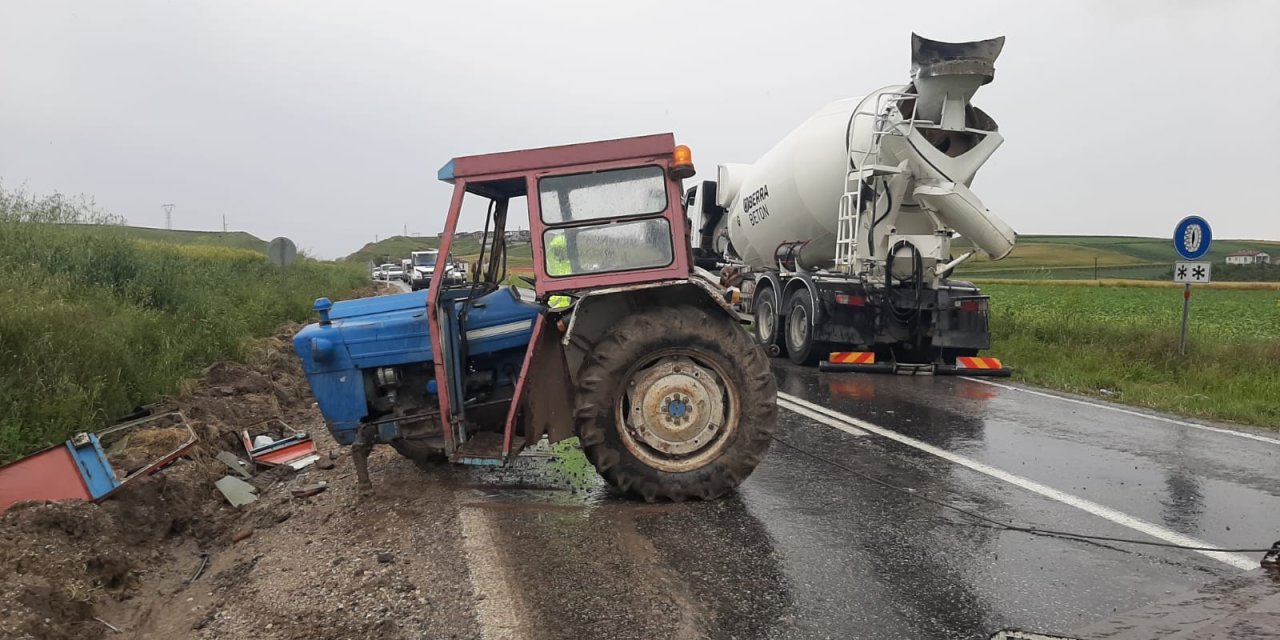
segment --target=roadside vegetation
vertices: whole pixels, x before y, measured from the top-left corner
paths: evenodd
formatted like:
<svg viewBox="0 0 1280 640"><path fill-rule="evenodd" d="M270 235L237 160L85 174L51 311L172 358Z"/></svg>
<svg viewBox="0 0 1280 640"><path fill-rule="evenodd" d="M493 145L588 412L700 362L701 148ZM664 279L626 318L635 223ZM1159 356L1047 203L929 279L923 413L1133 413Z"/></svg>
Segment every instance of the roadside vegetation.
<svg viewBox="0 0 1280 640"><path fill-rule="evenodd" d="M990 353L1015 368L1015 378L1033 384L1201 418L1280 428L1280 292L1272 288L1196 288L1193 293L1187 356L1178 355L1183 289L1163 286L1081 286L1070 283L1034 282L1023 284L980 282L985 293L991 294L993 347Z"/></svg>
<svg viewBox="0 0 1280 640"><path fill-rule="evenodd" d="M108 424L116 417L180 389L184 381L216 361L242 358L248 340L272 334L282 323L307 320L313 300L319 296L342 296L367 283L367 274L355 265L328 263L303 258L283 270L267 262L263 253L228 247L139 240L121 225L123 220L99 209L91 200L60 196L37 197L0 188L0 463L62 440L77 431L90 431Z"/></svg>

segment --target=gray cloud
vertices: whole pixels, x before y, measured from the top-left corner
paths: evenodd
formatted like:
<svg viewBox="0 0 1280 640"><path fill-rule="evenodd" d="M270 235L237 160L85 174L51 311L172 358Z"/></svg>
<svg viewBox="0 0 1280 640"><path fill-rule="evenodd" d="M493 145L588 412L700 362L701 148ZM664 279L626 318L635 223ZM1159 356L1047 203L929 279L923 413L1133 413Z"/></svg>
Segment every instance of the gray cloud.
<svg viewBox="0 0 1280 640"><path fill-rule="evenodd" d="M136 225L163 226L162 202L175 202L175 226L216 230L224 213L232 227L267 237L286 234L322 256L338 257L381 235L439 231L450 190L433 176L451 156L666 131L692 147L702 176L712 176L718 162L749 162L824 103L906 79L910 31L941 40L1008 36L995 80L975 100L998 120L1008 141L979 175L974 189L1021 233L1167 234L1178 217L1194 213L1210 219L1218 236L1280 239L1280 210L1270 197L1280 143L1280 45L1271 32L1280 21L1280 5L1273 2L1129 2L917 2L902 6L841 2L487 2L453 3L66 2L6 3L0 7L0 87L0 179L38 191L86 192Z"/></svg>

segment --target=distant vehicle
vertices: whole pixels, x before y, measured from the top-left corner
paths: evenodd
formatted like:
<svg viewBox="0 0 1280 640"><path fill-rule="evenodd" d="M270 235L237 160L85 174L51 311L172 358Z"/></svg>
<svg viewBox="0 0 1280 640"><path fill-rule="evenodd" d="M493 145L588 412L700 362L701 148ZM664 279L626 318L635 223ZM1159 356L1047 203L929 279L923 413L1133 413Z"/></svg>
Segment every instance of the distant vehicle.
<svg viewBox="0 0 1280 640"><path fill-rule="evenodd" d="M436 271L439 254L438 250L411 251L411 269L407 276L407 280L414 291L428 288ZM455 260L453 255L449 253L442 268L445 279L443 284L448 285L465 283L465 272Z"/></svg>
<svg viewBox="0 0 1280 640"><path fill-rule="evenodd" d="M405 276L403 268L397 264L388 264L384 266L383 279L388 281L395 280L403 280Z"/></svg>

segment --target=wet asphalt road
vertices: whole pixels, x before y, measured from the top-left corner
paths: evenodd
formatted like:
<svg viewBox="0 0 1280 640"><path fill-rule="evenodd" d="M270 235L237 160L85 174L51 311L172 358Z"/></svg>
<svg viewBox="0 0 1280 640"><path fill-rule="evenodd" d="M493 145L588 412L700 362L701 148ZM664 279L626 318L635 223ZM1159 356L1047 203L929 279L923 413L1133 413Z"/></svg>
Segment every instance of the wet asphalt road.
<svg viewBox="0 0 1280 640"><path fill-rule="evenodd" d="M1041 537L993 528L937 505L868 481L811 455L1004 522L1109 536L1155 539L1119 523L878 435L851 435L815 419L781 409L778 439L767 458L733 498L707 503L647 505L619 499L574 460L534 455L509 470L470 473L475 484L459 493L460 507L485 525L501 559L501 575L522 636L577 638L980 638L1009 627L1064 633L1243 572L1224 561L1189 551ZM960 379L823 373L774 361L780 391L1180 534L1223 547L1267 547L1280 537L1280 442L1240 437ZM1239 554L1255 562L1262 554Z"/></svg>

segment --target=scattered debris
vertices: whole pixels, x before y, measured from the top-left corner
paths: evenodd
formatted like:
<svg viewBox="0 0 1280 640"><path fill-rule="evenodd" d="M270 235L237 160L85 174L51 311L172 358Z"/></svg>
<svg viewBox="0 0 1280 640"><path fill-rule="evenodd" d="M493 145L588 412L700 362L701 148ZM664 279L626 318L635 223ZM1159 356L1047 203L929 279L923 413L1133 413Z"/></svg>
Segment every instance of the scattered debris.
<svg viewBox="0 0 1280 640"><path fill-rule="evenodd" d="M209 558L209 553L200 553L200 563L193 575L184 582L189 585L199 578L201 576L208 564Z"/></svg>
<svg viewBox="0 0 1280 640"><path fill-rule="evenodd" d="M391 563L395 561L394 555L388 552L377 552L376 557L377 561L382 564L387 564Z"/></svg>
<svg viewBox="0 0 1280 640"><path fill-rule="evenodd" d="M253 535L254 531L253 526L246 526L236 530L231 539L233 543L237 543L246 539L247 539Z"/></svg>
<svg viewBox="0 0 1280 640"><path fill-rule="evenodd" d="M96 616L95 615L93 619L105 626L112 631L116 633L123 633L120 629L116 627L102 619Z"/></svg>
<svg viewBox="0 0 1280 640"><path fill-rule="evenodd" d="M272 418L252 427L242 432L242 438L245 449L252 461L263 466L288 466L298 471L320 460L313 439L308 433L295 431L279 418Z"/></svg>
<svg viewBox="0 0 1280 640"><path fill-rule="evenodd" d="M186 453L196 443L196 434L179 411L146 417L112 427L99 433L80 433L64 443L35 453L0 468L0 513L16 502L34 500L61 500L100 501L136 479L156 472Z"/></svg>
<svg viewBox="0 0 1280 640"><path fill-rule="evenodd" d="M241 479L229 475L223 477L216 481L215 485L229 503L238 508L253 503L257 498L257 488Z"/></svg>
<svg viewBox="0 0 1280 640"><path fill-rule="evenodd" d="M330 458L321 458L316 464L318 469L325 470L330 470L336 467L336 463Z"/></svg>
<svg viewBox="0 0 1280 640"><path fill-rule="evenodd" d="M249 479L253 475L248 471L249 464L241 459L236 455L226 451L222 451L217 454L216 459L222 462L235 473L244 479Z"/></svg>
<svg viewBox="0 0 1280 640"><path fill-rule="evenodd" d="M328 488L327 482L321 481L317 483L293 489L291 494L296 498L305 498L314 496L324 491Z"/></svg>
<svg viewBox="0 0 1280 640"><path fill-rule="evenodd" d="M30 498L26 495L0 515L0 638L57 638L91 640L115 634L93 618L98 615L124 630L119 636L178 637L171 620L193 616L181 623L184 630L196 617L189 607L172 607L175 598L139 588L160 585L179 590L194 573L190 562L200 550L212 555L198 582L223 583L213 556L231 543L231 535L249 515L255 530L264 528L258 521L278 522L288 517L290 495L282 492L281 501L259 499L251 505L232 509L213 485L223 476L258 485L257 496L266 497L272 482L283 485L294 470L286 466L257 473L245 454L242 433L247 425L259 425L274 417L302 431L321 433L323 423L291 345L296 325L250 346L251 364L222 362L209 367L184 392L128 417L119 425L171 411L176 416L108 433L87 434L78 441L91 448L95 437L113 468L99 470L104 483L114 478L121 486L97 502L87 493L67 442L50 449L62 458L80 495ZM197 436L194 446L170 461L179 440L175 427L188 430ZM215 457L224 450L238 456L251 476L247 479ZM149 612L150 618L134 616L135 611ZM320 637L356 637L355 633ZM213 625L213 612L204 623Z"/></svg>

